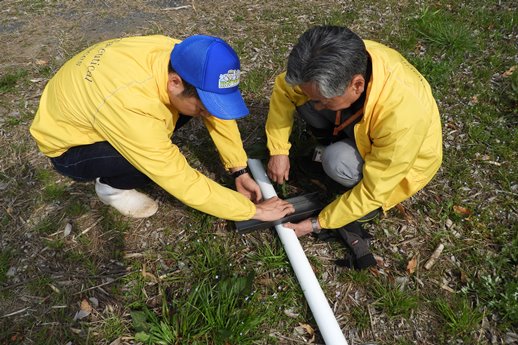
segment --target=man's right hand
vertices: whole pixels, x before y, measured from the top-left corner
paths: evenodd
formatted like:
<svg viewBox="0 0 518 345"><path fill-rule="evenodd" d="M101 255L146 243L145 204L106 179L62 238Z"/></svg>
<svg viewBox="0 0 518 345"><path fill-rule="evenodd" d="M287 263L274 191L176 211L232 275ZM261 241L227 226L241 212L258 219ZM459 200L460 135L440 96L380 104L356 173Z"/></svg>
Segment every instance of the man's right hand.
<svg viewBox="0 0 518 345"><path fill-rule="evenodd" d="M256 213L253 218L254 219L264 221L274 221L282 218L290 214L295 212L294 206L290 203L277 197L273 197L264 201L263 201L256 205Z"/></svg>
<svg viewBox="0 0 518 345"><path fill-rule="evenodd" d="M269 160L267 168L267 173L269 178L276 183L281 184L288 180L289 176L290 166L289 155L272 155Z"/></svg>

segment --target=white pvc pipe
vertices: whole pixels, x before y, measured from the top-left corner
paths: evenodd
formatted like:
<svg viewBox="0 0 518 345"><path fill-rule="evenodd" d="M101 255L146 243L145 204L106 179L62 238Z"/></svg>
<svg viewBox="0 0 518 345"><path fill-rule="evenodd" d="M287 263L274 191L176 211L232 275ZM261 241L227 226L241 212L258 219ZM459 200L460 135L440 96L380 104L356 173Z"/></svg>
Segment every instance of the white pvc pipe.
<svg viewBox="0 0 518 345"><path fill-rule="evenodd" d="M281 225L276 225L275 228L282 243L310 308L324 340L327 345L347 345L347 342L343 334L324 294L306 256L294 231ZM275 190L265 172L260 160L256 159L248 159L248 165L255 180L258 184L265 199L277 196Z"/></svg>

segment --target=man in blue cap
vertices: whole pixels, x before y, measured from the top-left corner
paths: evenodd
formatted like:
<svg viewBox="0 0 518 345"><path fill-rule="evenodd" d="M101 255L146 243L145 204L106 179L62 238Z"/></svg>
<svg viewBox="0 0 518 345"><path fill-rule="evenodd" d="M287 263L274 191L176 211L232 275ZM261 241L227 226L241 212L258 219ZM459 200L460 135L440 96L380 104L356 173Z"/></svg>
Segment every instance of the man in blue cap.
<svg viewBox="0 0 518 345"><path fill-rule="evenodd" d="M281 218L294 211L293 206L277 198L263 201L259 188L246 169L247 158L235 120L245 116L249 113L238 88L240 77L240 63L236 53L227 43L216 37L196 35L181 41L158 35L115 39L99 43L78 54L66 63L48 83L42 95L39 108L30 130L40 149L49 158L57 171L77 181L95 181L95 190L101 201L112 206L125 215L138 218L150 217L158 210L158 203L136 189L152 181L189 206L217 217L232 220L273 220ZM235 178L237 192L222 186L192 168L171 139L175 130L194 117L201 117L217 148L224 166Z"/></svg>

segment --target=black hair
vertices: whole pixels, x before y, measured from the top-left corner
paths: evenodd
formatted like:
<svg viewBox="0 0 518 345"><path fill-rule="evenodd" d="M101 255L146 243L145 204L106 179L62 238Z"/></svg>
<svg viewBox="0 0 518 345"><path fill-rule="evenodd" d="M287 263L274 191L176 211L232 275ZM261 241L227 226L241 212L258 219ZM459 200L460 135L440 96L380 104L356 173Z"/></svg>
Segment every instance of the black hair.
<svg viewBox="0 0 518 345"><path fill-rule="evenodd" d="M308 82L315 82L322 96L329 98L342 94L354 75L359 74L365 77L368 64L368 55L365 45L359 36L346 27L330 26L317 26L307 31L301 36L289 55L287 69L286 80L289 84L298 85Z"/></svg>
<svg viewBox="0 0 518 345"><path fill-rule="evenodd" d="M194 97L198 99L199 99L199 96L197 91L195 87L186 81L181 77L179 73L176 72L172 66L171 62L169 62L168 67L168 73L173 73L177 74L181 78L184 88L183 92L180 94L184 97Z"/></svg>

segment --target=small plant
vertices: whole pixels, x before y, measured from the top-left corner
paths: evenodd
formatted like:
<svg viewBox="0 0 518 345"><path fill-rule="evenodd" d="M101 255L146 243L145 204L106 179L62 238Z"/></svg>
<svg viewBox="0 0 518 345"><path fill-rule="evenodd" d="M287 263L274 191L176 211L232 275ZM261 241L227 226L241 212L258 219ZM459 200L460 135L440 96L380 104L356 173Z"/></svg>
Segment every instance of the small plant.
<svg viewBox="0 0 518 345"><path fill-rule="evenodd" d="M402 316L403 317L408 318L413 310L417 308L418 304L418 298L408 291L405 291L397 286L392 286L386 282L374 281L373 297L375 298L373 305L381 309L390 317Z"/></svg>
<svg viewBox="0 0 518 345"><path fill-rule="evenodd" d="M456 337L467 338L473 332L477 330L482 318L482 314L475 309L471 307L467 298L464 296L457 299L455 299L450 303L442 299L437 300L435 303L437 309L445 321L444 327L447 333Z"/></svg>
<svg viewBox="0 0 518 345"><path fill-rule="evenodd" d="M370 320L368 312L363 307L359 306L353 306L351 309L351 317L354 322L355 326L360 330L364 330L368 329L370 324Z"/></svg>
<svg viewBox="0 0 518 345"><path fill-rule="evenodd" d="M264 68L257 68L251 70L246 73L240 86L243 92L251 94L260 94L263 90L265 86L268 79L273 76L271 72Z"/></svg>
<svg viewBox="0 0 518 345"><path fill-rule="evenodd" d="M268 242L264 242L260 245L256 247L254 251L247 254L247 258L248 258L255 263L260 265L264 265L264 269L263 267L262 270L266 271L284 268L290 267L287 256L284 250L279 247L278 240L272 243Z"/></svg>
<svg viewBox="0 0 518 345"><path fill-rule="evenodd" d="M175 299L171 304L164 298L162 302L162 314L158 315L146 308L141 311L132 311L133 326L136 331L135 340L148 344L169 344L182 343L251 344L255 338L253 331L263 322L265 317L255 311L254 297L251 288L253 280L253 274L246 277L233 277L213 282L205 279L194 285L184 299Z"/></svg>
<svg viewBox="0 0 518 345"><path fill-rule="evenodd" d="M0 78L0 94L1 94L13 91L18 81L19 80L27 75L27 71L23 70L17 70L17 71L9 73L6 74L1 77Z"/></svg>
<svg viewBox="0 0 518 345"><path fill-rule="evenodd" d="M110 313L107 317L103 319L100 329L100 334L103 339L108 339L112 340L117 338L127 332L127 328L123 318L115 313Z"/></svg>
<svg viewBox="0 0 518 345"><path fill-rule="evenodd" d="M7 280L7 276L6 275L9 269L10 262L11 256L11 252L7 250L4 250L0 251L0 284L5 282Z"/></svg>
<svg viewBox="0 0 518 345"><path fill-rule="evenodd" d="M470 31L461 22L453 20L453 16L450 14L441 10L432 11L428 8L426 8L415 22L415 29L424 40L434 46L444 51L447 51L452 54L460 53L473 48L473 39L470 35Z"/></svg>

